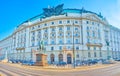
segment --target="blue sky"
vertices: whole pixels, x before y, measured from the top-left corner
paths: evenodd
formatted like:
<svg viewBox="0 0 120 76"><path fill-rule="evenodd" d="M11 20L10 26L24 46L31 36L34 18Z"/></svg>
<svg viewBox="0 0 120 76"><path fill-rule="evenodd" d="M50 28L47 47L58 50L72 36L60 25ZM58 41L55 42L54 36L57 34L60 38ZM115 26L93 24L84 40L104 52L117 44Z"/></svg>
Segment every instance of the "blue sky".
<svg viewBox="0 0 120 76"><path fill-rule="evenodd" d="M76 8L81 9L83 7L87 10L89 10L97 13L101 12L103 16L107 19L109 23L117 27L120 27L120 7L119 9L120 5L120 0L0 0L0 40L6 37L12 33L17 25L18 25L24 21L32 17L41 13L42 13L42 8L45 8L49 6L56 6L56 5L64 3L64 8Z"/></svg>

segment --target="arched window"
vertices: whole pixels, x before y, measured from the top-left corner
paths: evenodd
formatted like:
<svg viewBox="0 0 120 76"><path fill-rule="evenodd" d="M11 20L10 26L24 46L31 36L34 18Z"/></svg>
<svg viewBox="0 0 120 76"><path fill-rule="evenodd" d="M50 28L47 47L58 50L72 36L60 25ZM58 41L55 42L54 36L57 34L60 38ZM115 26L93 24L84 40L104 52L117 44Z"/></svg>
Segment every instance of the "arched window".
<svg viewBox="0 0 120 76"><path fill-rule="evenodd" d="M54 54L51 54L50 57L52 65L54 62L54 56L55 58Z"/></svg>
<svg viewBox="0 0 120 76"><path fill-rule="evenodd" d="M72 62L72 61L71 58L72 60L71 54L67 54L67 64L71 64Z"/></svg>
<svg viewBox="0 0 120 76"><path fill-rule="evenodd" d="M61 54L59 54L59 62L62 62L63 60L63 55Z"/></svg>

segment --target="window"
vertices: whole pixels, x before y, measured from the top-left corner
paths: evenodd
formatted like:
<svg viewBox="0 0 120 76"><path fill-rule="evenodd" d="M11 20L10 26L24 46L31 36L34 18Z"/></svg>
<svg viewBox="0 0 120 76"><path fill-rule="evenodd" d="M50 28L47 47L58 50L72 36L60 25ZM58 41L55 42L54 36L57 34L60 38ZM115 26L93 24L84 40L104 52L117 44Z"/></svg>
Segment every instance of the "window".
<svg viewBox="0 0 120 76"><path fill-rule="evenodd" d="M45 29L45 32L47 32L47 29Z"/></svg>
<svg viewBox="0 0 120 76"><path fill-rule="evenodd" d="M62 21L59 21L59 24L62 24Z"/></svg>
<svg viewBox="0 0 120 76"><path fill-rule="evenodd" d="M67 19L67 23L70 23L69 19L68 21Z"/></svg>
<svg viewBox="0 0 120 76"><path fill-rule="evenodd" d="M78 37L78 33L76 33L75 36Z"/></svg>
<svg viewBox="0 0 120 76"><path fill-rule="evenodd" d="M90 50L90 47L88 45L88 50Z"/></svg>
<svg viewBox="0 0 120 76"><path fill-rule="evenodd" d="M79 21L75 21L76 25L78 22Z"/></svg>
<svg viewBox="0 0 120 76"><path fill-rule="evenodd" d="M77 45L76 50L79 50L79 47Z"/></svg>
<svg viewBox="0 0 120 76"><path fill-rule="evenodd" d="M45 41L44 44L47 45L48 43L48 41Z"/></svg>
<svg viewBox="0 0 120 76"><path fill-rule="evenodd" d="M93 30L93 37L95 37L95 32Z"/></svg>
<svg viewBox="0 0 120 76"><path fill-rule="evenodd" d="M53 29L52 27L52 31L55 31L54 27Z"/></svg>
<svg viewBox="0 0 120 76"><path fill-rule="evenodd" d="M88 37L87 42L90 43L90 39Z"/></svg>
<svg viewBox="0 0 120 76"><path fill-rule="evenodd" d="M98 30L98 38L100 38L100 30Z"/></svg>
<svg viewBox="0 0 120 76"><path fill-rule="evenodd" d="M33 42L35 39L35 37L32 37ZM21 41L22 41L22 40L21 39Z"/></svg>
<svg viewBox="0 0 120 76"><path fill-rule="evenodd" d="M77 53L76 58L79 58L79 54L78 55Z"/></svg>
<svg viewBox="0 0 120 76"><path fill-rule="evenodd" d="M52 34L52 36L55 36L55 34Z"/></svg>
<svg viewBox="0 0 120 76"><path fill-rule="evenodd" d="M54 47L51 47L51 50L54 50Z"/></svg>
<svg viewBox="0 0 120 76"><path fill-rule="evenodd" d="M71 40L69 39L67 39L67 44L70 44L71 42Z"/></svg>
<svg viewBox="0 0 120 76"><path fill-rule="evenodd" d="M52 25L54 25L54 22L51 22Z"/></svg>
<svg viewBox="0 0 120 76"><path fill-rule="evenodd" d="M52 39L51 44L55 44L55 41L53 40Z"/></svg>
<svg viewBox="0 0 120 76"><path fill-rule="evenodd" d="M45 26L47 26L46 22L44 25Z"/></svg>
<svg viewBox="0 0 120 76"><path fill-rule="evenodd" d="M34 45L34 43L32 43L32 48Z"/></svg>
<svg viewBox="0 0 120 76"><path fill-rule="evenodd" d="M59 27L59 31L62 30L62 27Z"/></svg>
<svg viewBox="0 0 120 76"><path fill-rule="evenodd" d="M87 36L90 36L89 33L90 32L87 32Z"/></svg>
<svg viewBox="0 0 120 76"><path fill-rule="evenodd" d="M70 35L69 31L67 35L70 36Z"/></svg>
<svg viewBox="0 0 120 76"><path fill-rule="evenodd" d="M89 21L86 21L86 24L89 24Z"/></svg>
<svg viewBox="0 0 120 76"><path fill-rule="evenodd" d="M88 57L91 57L91 55L89 51L88 53Z"/></svg>
<svg viewBox="0 0 120 76"><path fill-rule="evenodd" d="M38 41L38 46L40 46L40 41Z"/></svg>
<svg viewBox="0 0 120 76"><path fill-rule="evenodd" d="M100 57L102 57L102 52L100 52Z"/></svg>
<svg viewBox="0 0 120 76"><path fill-rule="evenodd" d="M38 25L38 28L40 28L40 25Z"/></svg>
<svg viewBox="0 0 120 76"><path fill-rule="evenodd" d="M98 26L99 28L99 23Z"/></svg>
<svg viewBox="0 0 120 76"><path fill-rule="evenodd" d="M77 39L75 39L75 43L78 44L79 42L79 40Z"/></svg>
<svg viewBox="0 0 120 76"><path fill-rule="evenodd" d="M32 35L35 35L35 32L32 32Z"/></svg>
<svg viewBox="0 0 120 76"><path fill-rule="evenodd" d="M62 50L62 46L59 46L59 50Z"/></svg>
<svg viewBox="0 0 120 76"><path fill-rule="evenodd" d="M59 41L59 44L63 44L63 42L61 38Z"/></svg>
<svg viewBox="0 0 120 76"><path fill-rule="evenodd" d="M67 30L70 30L70 26L67 26Z"/></svg>
<svg viewBox="0 0 120 76"><path fill-rule="evenodd" d="M96 52L94 52L94 57L97 57Z"/></svg>
<svg viewBox="0 0 120 76"><path fill-rule="evenodd" d="M75 30L76 31L79 29L76 27Z"/></svg>
<svg viewBox="0 0 120 76"><path fill-rule="evenodd" d="M87 25L87 30L89 30L89 27Z"/></svg>
<svg viewBox="0 0 120 76"><path fill-rule="evenodd" d="M71 47L69 46L66 48L69 50L71 50Z"/></svg>
<svg viewBox="0 0 120 76"><path fill-rule="evenodd" d="M96 47L94 47L94 50L96 50Z"/></svg>
<svg viewBox="0 0 120 76"><path fill-rule="evenodd" d="M41 32L42 31L38 31L39 35Z"/></svg>
<svg viewBox="0 0 120 76"><path fill-rule="evenodd" d="M34 27L34 25L32 28L33 31Z"/></svg>
<svg viewBox="0 0 120 76"><path fill-rule="evenodd" d="M63 36L62 32L61 34L60 32L59 36Z"/></svg>
<svg viewBox="0 0 120 76"><path fill-rule="evenodd" d="M94 22L92 22L92 25L94 25Z"/></svg>

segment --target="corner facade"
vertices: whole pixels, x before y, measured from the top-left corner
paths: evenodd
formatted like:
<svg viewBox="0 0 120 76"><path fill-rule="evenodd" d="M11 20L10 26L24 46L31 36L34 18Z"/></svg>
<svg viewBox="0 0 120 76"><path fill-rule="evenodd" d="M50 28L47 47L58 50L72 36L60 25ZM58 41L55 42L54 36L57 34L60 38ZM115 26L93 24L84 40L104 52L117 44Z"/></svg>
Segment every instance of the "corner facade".
<svg viewBox="0 0 120 76"><path fill-rule="evenodd" d="M43 13L28 20L19 25L15 31L8 37L0 41L0 58L1 60L5 58L6 57L10 60L32 60L36 62L38 59L35 55L41 53L47 54L47 57L48 63L58 63L62 61L66 62L69 64L73 63L73 56L75 57L75 61L90 60L108 59L112 58L116 59L120 59L120 43L119 38L120 40L119 34L120 36L120 30L110 25L104 17L99 14L93 13L95 12L88 11L82 8L83 9L61 9L64 7L61 5L57 5L56 9L62 10L57 12L59 13L53 14L56 12L47 12L46 10L50 11L50 8L45 8ZM73 54L73 49L75 50Z"/></svg>

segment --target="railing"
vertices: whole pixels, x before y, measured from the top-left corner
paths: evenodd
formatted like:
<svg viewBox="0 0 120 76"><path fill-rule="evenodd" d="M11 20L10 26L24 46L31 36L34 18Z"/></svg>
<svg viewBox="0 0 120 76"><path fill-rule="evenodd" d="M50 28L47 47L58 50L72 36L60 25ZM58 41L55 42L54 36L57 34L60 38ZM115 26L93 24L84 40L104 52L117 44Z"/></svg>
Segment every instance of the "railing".
<svg viewBox="0 0 120 76"><path fill-rule="evenodd" d="M86 43L87 46L97 46L102 47L103 46L102 43Z"/></svg>

